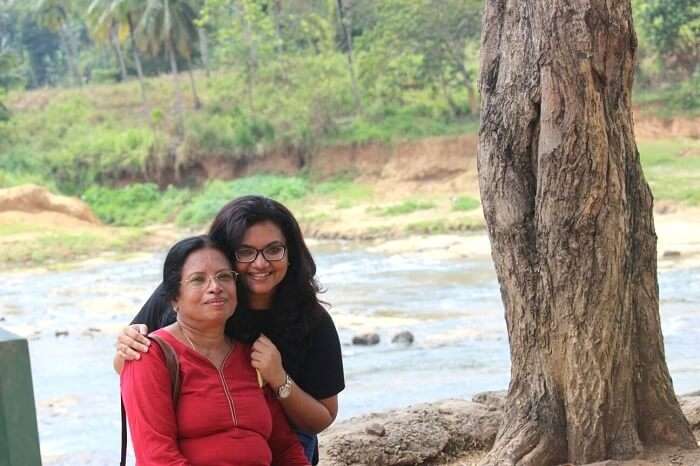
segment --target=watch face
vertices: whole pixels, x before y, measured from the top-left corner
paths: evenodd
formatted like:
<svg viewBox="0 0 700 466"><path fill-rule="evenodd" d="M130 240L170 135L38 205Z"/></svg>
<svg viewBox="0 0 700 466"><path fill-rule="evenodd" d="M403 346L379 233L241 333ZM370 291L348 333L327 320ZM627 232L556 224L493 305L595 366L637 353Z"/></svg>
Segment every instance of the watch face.
<svg viewBox="0 0 700 466"><path fill-rule="evenodd" d="M291 393L291 388L292 388L290 383L286 383L278 388L278 397L282 399L287 398Z"/></svg>

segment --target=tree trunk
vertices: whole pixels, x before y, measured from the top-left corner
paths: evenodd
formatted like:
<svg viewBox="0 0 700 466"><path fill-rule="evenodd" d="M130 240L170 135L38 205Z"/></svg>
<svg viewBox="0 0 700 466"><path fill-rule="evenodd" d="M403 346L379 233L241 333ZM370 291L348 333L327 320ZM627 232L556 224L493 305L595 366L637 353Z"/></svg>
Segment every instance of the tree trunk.
<svg viewBox="0 0 700 466"><path fill-rule="evenodd" d="M206 31L204 28L197 28L199 47L200 45L200 52L202 60L203 65L205 70L205 73L207 80L210 76L209 50L208 45L208 39Z"/></svg>
<svg viewBox="0 0 700 466"><path fill-rule="evenodd" d="M634 139L630 101L636 40L632 25L630 1L570 0L519 2L511 0L488 0L484 14L481 47L481 117L478 164L481 196L504 306L511 349L511 377L503 425L483 465L547 466L569 461L577 464L633 456L649 445L674 445L696 449L695 439L679 408L665 361L660 323L656 263L656 238L652 214L652 195L643 175Z"/></svg>
<svg viewBox="0 0 700 466"><path fill-rule="evenodd" d="M116 54L120 69L120 73L122 82L124 82L128 79L125 61L123 53L119 39L117 35L115 24L110 25L110 38L115 49Z"/></svg>
<svg viewBox="0 0 700 466"><path fill-rule="evenodd" d="M201 108L201 102L198 96L195 83L195 80L192 69L192 60L188 58L188 73L190 81L193 98L193 104L195 109Z"/></svg>
<svg viewBox="0 0 700 466"><path fill-rule="evenodd" d="M78 87L82 87L82 77L78 65L78 54L73 42L71 33L68 24L64 22L63 26L60 28L59 33L63 41L69 66L75 83Z"/></svg>
<svg viewBox="0 0 700 466"><path fill-rule="evenodd" d="M176 133L179 137L184 134L184 110L181 91L178 76L178 70L174 46L171 38L168 38L166 45L171 67L171 73L173 77L174 93L175 100L174 104L176 117Z"/></svg>
<svg viewBox="0 0 700 466"><path fill-rule="evenodd" d="M130 38L134 60L135 65L139 82L140 89L142 101L145 105L146 101L146 96L144 79L142 67L134 32L135 30L131 14L127 14L127 19L128 21Z"/></svg>
<svg viewBox="0 0 700 466"><path fill-rule="evenodd" d="M246 17L245 6L243 6L244 12L241 17L244 22L246 43L248 47L248 58L246 64L246 85L250 109L252 114L256 114L255 108L254 87L256 79L257 66L258 62L256 45L253 39L252 31L250 23Z"/></svg>
<svg viewBox="0 0 700 466"><path fill-rule="evenodd" d="M347 28L344 8L342 0L336 0L337 4L337 11L339 24L342 30L347 49L347 53L346 53L353 94L354 97L356 110L362 112L362 103L361 96L354 69L352 43L352 38Z"/></svg>

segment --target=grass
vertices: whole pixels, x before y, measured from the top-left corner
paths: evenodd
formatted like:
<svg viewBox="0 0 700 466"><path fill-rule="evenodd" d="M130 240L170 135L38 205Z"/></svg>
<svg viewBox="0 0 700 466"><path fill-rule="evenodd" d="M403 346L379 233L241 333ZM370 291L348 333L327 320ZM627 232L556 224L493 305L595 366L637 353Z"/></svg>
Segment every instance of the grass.
<svg viewBox="0 0 700 466"><path fill-rule="evenodd" d="M134 229L116 229L74 232L48 226L39 231L35 226L30 229L19 228L14 230L1 226L0 231L0 261L8 266L45 265L58 264L64 262L90 258L100 253L129 252L139 250L143 244L141 231ZM33 233L31 241L9 238L10 234Z"/></svg>
<svg viewBox="0 0 700 466"><path fill-rule="evenodd" d="M476 209L480 206L480 200L467 196L458 196L453 202L452 206L452 210L457 211L468 211Z"/></svg>
<svg viewBox="0 0 700 466"><path fill-rule="evenodd" d="M638 142L638 148L645 176L648 181L656 200L663 200L677 202L692 206L700 205L700 140L680 139L643 140Z"/></svg>
<svg viewBox="0 0 700 466"><path fill-rule="evenodd" d="M396 216L409 214L421 210L426 210L434 208L435 204L429 201L411 200L407 200L400 203L381 208L374 210L378 216Z"/></svg>

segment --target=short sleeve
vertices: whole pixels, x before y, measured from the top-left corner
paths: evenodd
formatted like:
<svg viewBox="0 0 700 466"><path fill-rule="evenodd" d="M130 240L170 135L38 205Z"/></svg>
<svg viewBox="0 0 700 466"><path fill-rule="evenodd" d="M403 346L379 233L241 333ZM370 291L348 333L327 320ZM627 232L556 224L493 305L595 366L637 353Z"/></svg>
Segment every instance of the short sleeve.
<svg viewBox="0 0 700 466"><path fill-rule="evenodd" d="M345 388L343 364L340 343L337 331L330 314L324 310L316 325L309 335L310 344L298 376L295 381L306 392L317 400L327 398L338 394Z"/></svg>
<svg viewBox="0 0 700 466"><path fill-rule="evenodd" d="M131 322L131 324L145 324L148 328L149 333L168 325L175 321L176 316L169 301L166 299L163 284L161 282Z"/></svg>

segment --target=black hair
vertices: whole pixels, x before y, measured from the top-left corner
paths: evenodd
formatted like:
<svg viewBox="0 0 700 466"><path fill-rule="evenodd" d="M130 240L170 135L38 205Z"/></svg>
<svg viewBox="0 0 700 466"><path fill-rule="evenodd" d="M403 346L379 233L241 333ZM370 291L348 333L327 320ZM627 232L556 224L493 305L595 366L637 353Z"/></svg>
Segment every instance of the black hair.
<svg viewBox="0 0 700 466"><path fill-rule="evenodd" d="M310 252L304 241L300 227L293 215L283 204L264 196L250 195L234 199L221 209L210 226L209 237L226 250L228 257L234 257L234 252L241 244L246 231L252 226L269 220L280 229L285 239L289 264L286 274L275 291L270 312L265 311L266 331L274 333L269 337L284 347L279 349L283 354L300 344L307 344L306 337L316 321L324 310L317 296L321 289L316 277L316 265ZM239 281L239 306L233 317L231 331L236 337L245 341L258 336L245 334L257 330L250 325L251 318L248 306L248 292L243 287L243 281Z"/></svg>
<svg viewBox="0 0 700 466"><path fill-rule="evenodd" d="M204 249L216 249L226 255L226 251L220 245L207 235L200 235L183 239L174 244L167 253L164 263L163 270L163 293L165 298L168 302L172 302L178 298L180 290L180 283L182 279L182 269L189 255L196 251Z"/></svg>

